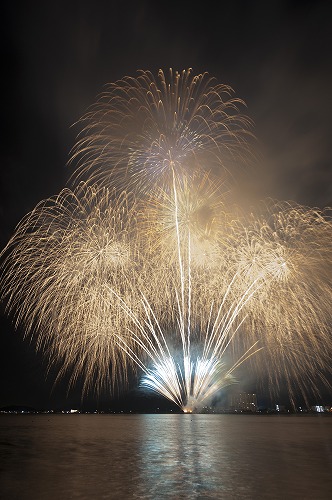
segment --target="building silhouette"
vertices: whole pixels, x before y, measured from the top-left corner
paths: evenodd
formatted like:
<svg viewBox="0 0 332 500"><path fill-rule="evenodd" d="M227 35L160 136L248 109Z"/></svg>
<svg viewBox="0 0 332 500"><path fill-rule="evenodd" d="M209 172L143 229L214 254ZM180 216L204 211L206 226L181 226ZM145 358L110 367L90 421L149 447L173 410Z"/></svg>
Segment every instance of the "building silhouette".
<svg viewBox="0 0 332 500"><path fill-rule="evenodd" d="M255 412L258 410L257 401L257 396L253 393L242 392L238 393L231 394L230 399L230 410L234 411L245 412Z"/></svg>

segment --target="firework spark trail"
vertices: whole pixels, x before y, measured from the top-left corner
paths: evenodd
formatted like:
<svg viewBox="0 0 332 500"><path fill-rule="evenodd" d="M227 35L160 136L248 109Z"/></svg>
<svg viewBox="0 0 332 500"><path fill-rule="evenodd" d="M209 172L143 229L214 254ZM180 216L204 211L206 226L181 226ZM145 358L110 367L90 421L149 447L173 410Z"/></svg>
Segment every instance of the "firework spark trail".
<svg viewBox="0 0 332 500"><path fill-rule="evenodd" d="M180 186L174 177L174 194L159 190L146 201L141 230L144 234L149 254L149 261L153 261L156 255L159 261L154 264L155 268L153 275L164 272L166 264L167 269L165 280L162 276L156 281L165 282L165 291L168 287L168 293L164 294L164 300L160 305L158 315L162 314L162 309L168 310L168 315L175 310L174 306L178 304L178 297L174 291L179 290L182 312L186 309L185 298L191 301L191 306L188 310L192 313L197 326L198 317L202 319L202 329L204 329L211 302L219 302L222 295L228 284L230 278L229 267L229 256L232 251L232 242L229 236L233 222L231 215L226 213L222 186L214 185L206 175L200 176L196 175L192 180L188 179ZM195 286L191 287L191 278ZM168 296L170 301L165 301Z"/></svg>
<svg viewBox="0 0 332 500"><path fill-rule="evenodd" d="M119 344L133 361L145 374L142 380L142 386L147 387L161 394L176 404L186 412L190 412L200 409L205 401L222 388L235 382L232 372L253 355L261 349L254 344L228 369L224 364L222 359L230 343L229 332L235 319L234 314L226 326L213 328L219 331L215 335L217 342L213 343L214 351L212 355L204 349L205 353L200 358L198 354L194 360L187 342L188 338L181 333L182 343L180 354L175 350L174 356L171 351L172 345L172 338L166 338L158 321L145 297L141 299L144 304L146 315L144 322L120 299L125 313L130 316L137 328L136 332L132 331L132 338L145 356L138 354L136 349L129 346L123 336L118 338ZM177 323L180 330L185 321L182 317ZM206 338L210 335L207 329ZM182 314L181 307L178 314ZM147 358L148 364L143 360ZM152 362L152 368L148 367Z"/></svg>
<svg viewBox="0 0 332 500"><path fill-rule="evenodd" d="M181 73L170 71L168 78L161 70L156 80L148 70L136 78L127 77L111 85L81 121L84 127L70 160L78 163L72 178L74 188L42 202L21 221L1 255L1 298L18 327L24 327L27 335L35 337L37 348L47 351L51 363L60 363L59 377L69 371L72 385L80 375L84 375L85 389L125 382L128 370L135 367L145 375L142 383L189 411L199 406L223 387L234 382L233 373L242 365L268 375L271 386L277 387L280 379L285 378L291 396L297 386L303 393L320 378L328 386L324 373L330 362L332 227L331 212L270 200L244 215L228 198L228 178L236 175L235 163L252 158L250 121L237 110L245 103L232 97L231 87L216 84L206 73L195 76L188 70ZM258 353L263 346L264 359Z"/></svg>

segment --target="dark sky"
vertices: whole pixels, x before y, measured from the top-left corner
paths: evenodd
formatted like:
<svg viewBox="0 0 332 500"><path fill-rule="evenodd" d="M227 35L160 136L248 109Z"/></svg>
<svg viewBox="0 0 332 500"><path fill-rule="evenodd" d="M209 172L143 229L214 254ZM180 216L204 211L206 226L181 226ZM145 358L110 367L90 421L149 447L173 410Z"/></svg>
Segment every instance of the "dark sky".
<svg viewBox="0 0 332 500"><path fill-rule="evenodd" d="M1 169L0 196L1 248L5 245L18 221L41 200L59 192L65 184L70 172L66 164L78 130L72 127L106 84L127 75L135 76L138 69L151 71L193 68L194 74L206 71L220 83L229 84L248 107L247 113L255 123L254 131L262 145L264 165L248 184L248 191L262 198L270 196L313 206L332 206L332 97L332 11L330 1L264 1L200 2L195 8L193 2L105 1L92 0L47 2L43 1L19 2L7 2L2 11L1 43L3 76ZM13 333L5 320L1 339L0 406L13 403L43 404L63 397L48 394L51 383L45 385L42 361L29 344Z"/></svg>

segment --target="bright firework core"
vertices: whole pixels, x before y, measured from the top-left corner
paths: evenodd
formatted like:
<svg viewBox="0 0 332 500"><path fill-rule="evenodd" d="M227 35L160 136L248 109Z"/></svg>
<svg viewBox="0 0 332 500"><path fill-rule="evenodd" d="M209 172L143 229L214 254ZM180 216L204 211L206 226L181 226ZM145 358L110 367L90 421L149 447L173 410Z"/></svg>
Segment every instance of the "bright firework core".
<svg viewBox="0 0 332 500"><path fill-rule="evenodd" d="M175 402L185 413L199 412L205 403L207 403L212 396L225 387L235 382L231 374L231 370L226 370L222 362L217 359L207 358L203 360L197 358L196 362L192 362L189 358L184 358L183 363L183 367L181 370L179 364L177 366L172 357L165 357L162 363L155 363L152 369L147 370L145 375L142 380L141 385L163 395L170 400Z"/></svg>
<svg viewBox="0 0 332 500"><path fill-rule="evenodd" d="M111 389L127 382L129 369L135 368L143 386L171 400L186 413L197 411L234 381L240 365L254 370L255 376L267 376L271 387L278 388L279 380L285 379L292 398L295 390L317 389L314 381L319 379L328 385L324 372L330 365L331 341L331 264L332 260L331 209L320 210L267 199L245 213L228 199L240 165L253 160L251 121L238 110L245 104L234 96L231 87L215 83L207 74L193 75L191 69L178 73L171 70L167 76L161 70L156 77L144 70L137 78L126 77L110 86L82 120L82 131L71 158L75 165L71 188L64 188L59 194L41 202L23 218L1 254L1 299L19 327L35 340L37 349L45 350L51 362L60 366L59 377L70 372L72 385L80 375L84 378L84 390L106 386ZM255 355L262 348L265 356Z"/></svg>

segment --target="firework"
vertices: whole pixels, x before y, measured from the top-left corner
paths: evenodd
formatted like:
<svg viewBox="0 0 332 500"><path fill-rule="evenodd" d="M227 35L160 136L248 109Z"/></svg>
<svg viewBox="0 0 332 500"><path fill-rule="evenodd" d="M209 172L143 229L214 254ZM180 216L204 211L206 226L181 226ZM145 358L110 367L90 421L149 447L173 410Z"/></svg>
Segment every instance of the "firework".
<svg viewBox="0 0 332 500"><path fill-rule="evenodd" d="M231 97L232 90L224 85L217 85L205 74L195 76L188 70L181 73L170 71L168 78L160 71L156 80L148 71L112 84L82 120L84 128L70 160L78 163L73 175L74 187L38 204L21 222L1 255L1 298L16 324L23 327L27 335L35 338L37 348L48 354L50 362L59 365L59 377L69 371L72 385L80 375L84 377L84 388L123 385L132 369L143 375L141 385L157 392L172 401L185 411L198 410L223 388L235 382L237 370L243 367L269 379L270 386L277 389L281 379L285 379L292 399L298 389L305 395L308 387L316 388L316 379L329 384L323 373L329 365L331 311L331 212L270 200L260 204L244 215L230 200L229 174L235 175L234 162L250 156L250 121L236 109L244 103Z"/></svg>
<svg viewBox="0 0 332 500"><path fill-rule="evenodd" d="M263 284L258 293L249 304L248 321L253 322L247 333L256 333L251 337L251 341L259 337L264 349L265 360L270 367L269 373L271 386L278 387L279 378L285 378L293 400L296 395L291 387L297 386L305 396L305 387L315 388L315 381L321 379L326 383L324 372L329 363L331 341L330 336L332 291L331 286L331 271L332 255L331 236L332 222L330 209L320 210L302 206L294 203L274 202L270 200L260 216L252 215L244 233L245 241L240 237L234 265L243 268L244 289L255 274L264 276Z"/></svg>
<svg viewBox="0 0 332 500"><path fill-rule="evenodd" d="M141 71L137 78L127 77L107 87L97 102L81 120L82 131L72 153L71 162L77 165L73 177L75 181L82 179L115 186L121 189L129 189L142 194L157 186L166 189L173 186L173 174L180 184L184 178L197 170L217 173L219 177L225 174L232 175L236 165L247 160L253 153L252 143L251 122L239 109L244 107L244 102L233 96L233 90L227 85L215 84L214 80L205 73L194 76L190 69L180 72L170 70L167 76L160 69L157 79L148 71Z"/></svg>
<svg viewBox="0 0 332 500"><path fill-rule="evenodd" d="M138 304L137 270L140 260L134 244L135 217L133 208L129 209L127 197L105 189L80 185L75 192L65 189L57 196L39 203L35 209L23 219L3 252L2 266L4 271L2 298L6 299L7 310L14 315L17 326L23 325L27 334L35 335L37 347L49 353L51 359L63 359L63 371L71 369L74 381L79 373L85 373L87 383L95 377L100 384L108 380L110 361L113 373L125 375L126 359L117 347L115 337L121 327L126 335L126 318L121 313L121 309L114 294L109 293L106 285L114 288L119 296L134 307L131 300Z"/></svg>

